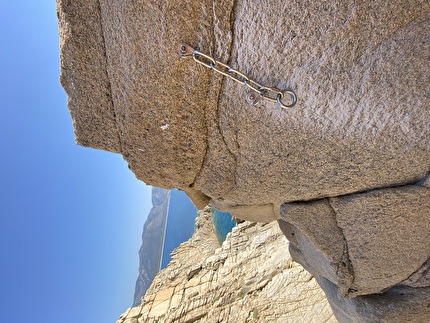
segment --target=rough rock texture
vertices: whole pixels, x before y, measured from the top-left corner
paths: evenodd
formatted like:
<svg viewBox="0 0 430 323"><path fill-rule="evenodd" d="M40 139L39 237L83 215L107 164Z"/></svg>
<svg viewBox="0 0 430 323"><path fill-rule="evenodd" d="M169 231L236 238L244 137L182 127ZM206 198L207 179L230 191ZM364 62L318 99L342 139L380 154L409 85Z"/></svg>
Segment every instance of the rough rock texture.
<svg viewBox="0 0 430 323"><path fill-rule="evenodd" d="M409 299L422 300L419 308L414 302L398 301L391 315L393 322L404 322L403 313L415 313L411 320L420 321L419 315L429 316L430 308L426 305L429 286L428 272L430 219L429 205L430 131L430 4L427 0L359 1L329 1L205 0L201 1L101 0L58 0L61 47L61 81L69 96L69 104L78 144L121 152L138 178L151 185L184 189L198 207L202 207L209 201L219 209L245 219L266 222L277 220L292 243L290 248L294 257L316 276L335 285L341 295L335 296L330 284L323 284L335 309L367 295L366 305L354 311L334 311L346 322L384 315L377 306L380 300L393 299L391 291L408 286ZM178 59L177 46L182 40L245 73L262 84L293 89L299 98L296 107L285 110L266 100L254 108L246 104L246 87L218 75L189 59Z"/></svg>
<svg viewBox="0 0 430 323"><path fill-rule="evenodd" d="M430 204L429 191L426 187L412 186L379 190L304 203L290 203L282 206L280 226L296 250L296 258L313 272L320 274L338 285L341 289L343 295L355 296L376 293L406 280L423 266L428 269L430 246L430 220L429 216ZM427 282L419 287L430 286Z"/></svg>
<svg viewBox="0 0 430 323"><path fill-rule="evenodd" d="M291 243L289 249L293 258L314 274L317 280L325 291L338 320L342 322L400 322L430 322L430 200L428 187L411 185L402 187L377 190L305 203L287 203L282 208L279 223L282 230Z"/></svg>
<svg viewBox="0 0 430 323"><path fill-rule="evenodd" d="M251 1L153 1L83 0L77 1L59 1L60 27L62 42L62 82L70 98L69 106L74 119L78 143L122 153L138 177L147 183L168 188L177 187L211 199L222 207L272 205L277 210L283 202L341 195L369 189L415 182L429 172L429 54L429 1L391 1L384 3L369 1L337 1L326 3L311 1L271 2ZM295 89L299 101L293 109L282 110L268 101L253 109L246 104L244 86L216 75L191 60L179 60L177 52L179 41L185 41L237 68L264 85Z"/></svg>
<svg viewBox="0 0 430 323"><path fill-rule="evenodd" d="M390 289L381 294L376 294L361 296L354 298L344 298L340 296L337 286L333 284L324 278L316 276L317 281L324 290L327 296L333 311L336 313L336 317L340 322L361 323L371 323L375 322L382 323L390 323L395 322L404 323L425 323L430 321L430 297L429 288L420 288L416 289L405 286L397 286Z"/></svg>
<svg viewBox="0 0 430 323"><path fill-rule="evenodd" d="M268 224L242 223L235 227L220 248L213 227L211 218L210 207L200 212L196 222L196 230L192 238L173 252L173 260L166 269L159 273L143 299L141 306L130 308L116 323L159 322L303 322L337 322L332 313L323 292L313 277L300 266L292 260L287 251L288 243L275 223Z"/></svg>

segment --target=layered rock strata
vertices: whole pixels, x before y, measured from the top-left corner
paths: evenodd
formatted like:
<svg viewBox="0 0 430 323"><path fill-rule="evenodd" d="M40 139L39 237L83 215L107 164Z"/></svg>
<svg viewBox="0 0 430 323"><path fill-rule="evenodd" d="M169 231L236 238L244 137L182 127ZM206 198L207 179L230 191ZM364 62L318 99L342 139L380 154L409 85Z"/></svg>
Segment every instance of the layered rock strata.
<svg viewBox="0 0 430 323"><path fill-rule="evenodd" d="M117 323L160 322L323 322L337 322L322 291L313 277L298 264L293 261L287 251L288 243L276 223L260 224L244 222L236 226L220 247L212 225L210 207L199 213L196 223L196 230L192 238L174 251L172 261L167 268L159 273L144 297L141 305L130 309L120 317Z"/></svg>
<svg viewBox="0 0 430 323"><path fill-rule="evenodd" d="M391 322L417 321L430 320L428 266L430 255L430 223L428 175L430 168L430 2L421 0L364 1L265 1L249 0L227 1L78 0L74 1L58 0L58 8L61 42L61 81L69 96L69 105L78 144L122 153L137 177L151 185L185 190L198 207L211 204L240 218L263 222L277 220L291 242L292 256L320 280L339 319L345 322L372 322L369 318L384 320L378 304L391 302ZM296 107L285 110L265 100L253 108L245 100L249 88L219 75L189 59L179 59L177 49L179 42L185 42L239 70L263 85L294 89L298 97ZM400 296L399 289L407 289L408 301Z"/></svg>

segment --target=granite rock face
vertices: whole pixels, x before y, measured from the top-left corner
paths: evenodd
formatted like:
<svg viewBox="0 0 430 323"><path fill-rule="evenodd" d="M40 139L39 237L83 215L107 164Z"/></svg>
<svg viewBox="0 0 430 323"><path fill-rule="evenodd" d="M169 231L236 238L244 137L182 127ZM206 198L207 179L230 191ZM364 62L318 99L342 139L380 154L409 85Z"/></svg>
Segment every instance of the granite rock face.
<svg viewBox="0 0 430 323"><path fill-rule="evenodd" d="M61 43L61 81L69 96L69 104L78 144L122 153L137 177L150 185L183 189L200 209L208 202L222 211L229 211L240 218L263 222L277 220L288 238L292 255L321 282L339 319L346 322L363 321L383 315L377 305L379 301L390 302L399 290L407 289L419 302L398 301L391 314L392 322L405 322L400 313L416 313L407 319L418 322L430 316L428 304L430 244L429 179L430 157L430 2L424 0L364 1L265 1L249 0L227 1L180 1L58 0ZM294 90L298 98L297 106L286 110L264 100L254 108L246 102L247 89L244 85L218 75L189 59L179 59L177 50L179 42L185 42L241 71L261 84ZM354 304L366 298L366 303L358 309Z"/></svg>
<svg viewBox="0 0 430 323"><path fill-rule="evenodd" d="M210 207L200 212L196 222L196 230L192 238L174 251L173 260L168 267L159 273L144 297L140 306L133 307L121 316L117 323L160 322L316 322L337 322L322 291L313 277L299 265L293 261L287 251L288 243L275 222L268 224L260 224L244 222L236 226L228 236L224 243L220 246L212 225Z"/></svg>
<svg viewBox="0 0 430 323"><path fill-rule="evenodd" d="M430 6L427 1L392 1L382 4L371 1L341 1L326 3L312 1L272 2L263 4L259 1L166 1L81 0L77 1L59 1L60 32L62 41L62 83L69 96L69 106L74 121L78 143L122 153L137 176L148 184L168 188L177 187L187 191L200 207L210 198L221 209L248 207L274 207L273 215L259 220L278 219L280 205L288 201L307 200L414 182L424 177L429 171L429 18ZM234 81L220 77L189 59L180 60L176 49L182 40L242 71L262 84L292 89L297 93L298 103L293 109L282 110L275 104L264 102L254 108L246 104L246 88Z"/></svg>
<svg viewBox="0 0 430 323"><path fill-rule="evenodd" d="M410 185L408 186L376 190L304 203L287 203L282 207L279 225L290 242L289 250L293 258L313 274L324 290L338 320L342 322L430 322L430 220L429 212L430 206L429 189L423 186Z"/></svg>

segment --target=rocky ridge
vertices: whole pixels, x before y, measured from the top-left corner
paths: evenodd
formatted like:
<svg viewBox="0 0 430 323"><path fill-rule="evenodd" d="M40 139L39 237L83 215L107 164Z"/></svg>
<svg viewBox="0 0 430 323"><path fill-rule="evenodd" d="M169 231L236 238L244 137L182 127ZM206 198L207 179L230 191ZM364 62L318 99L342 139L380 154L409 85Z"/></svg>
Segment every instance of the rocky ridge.
<svg viewBox="0 0 430 323"><path fill-rule="evenodd" d="M322 291L313 277L291 258L287 251L288 243L276 223L260 224L245 222L238 224L228 236L224 243L220 246L212 226L210 207L199 212L196 222L196 230L192 238L174 251L171 264L157 275L144 297L140 306L129 308L116 323L159 322L313 322L337 322Z"/></svg>
<svg viewBox="0 0 430 323"><path fill-rule="evenodd" d="M139 252L139 273L136 282L133 306L140 304L140 298L150 286L154 278L159 271L162 257L162 246L165 233L166 224L168 213L170 195L170 191L155 187L152 187L152 207L145 222L142 234L142 243Z"/></svg>
<svg viewBox="0 0 430 323"><path fill-rule="evenodd" d="M200 209L209 203L240 218L258 222L277 221L290 242L290 254L316 277L325 291L338 320L344 322L430 322L430 284L428 276L430 257L430 94L430 2L422 0L364 1L345 0L319 1L201 0L133 1L111 0L57 0L61 42L61 82L67 93L77 141L81 145L103 149L122 154L137 177L150 185L184 190ZM182 41L236 68L262 84L296 91L299 100L293 109L284 109L263 100L255 108L246 103L247 87L197 64L191 59L179 59L177 48Z"/></svg>

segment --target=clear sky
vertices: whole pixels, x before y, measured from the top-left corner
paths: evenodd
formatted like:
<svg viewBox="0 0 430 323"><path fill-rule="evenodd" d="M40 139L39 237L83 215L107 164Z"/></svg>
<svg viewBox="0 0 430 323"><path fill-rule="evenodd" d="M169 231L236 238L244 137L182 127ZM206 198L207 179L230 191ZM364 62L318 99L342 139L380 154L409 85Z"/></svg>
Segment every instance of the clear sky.
<svg viewBox="0 0 430 323"><path fill-rule="evenodd" d="M11 323L40 323L51 322L96 323L113 322L132 304L135 282L138 272L138 255L143 225L150 208L150 188L136 179L121 156L75 145L72 124L66 105L67 98L59 83L59 41L54 0L0 0L0 91L1 105L0 128L1 175L0 198L0 321Z"/></svg>

